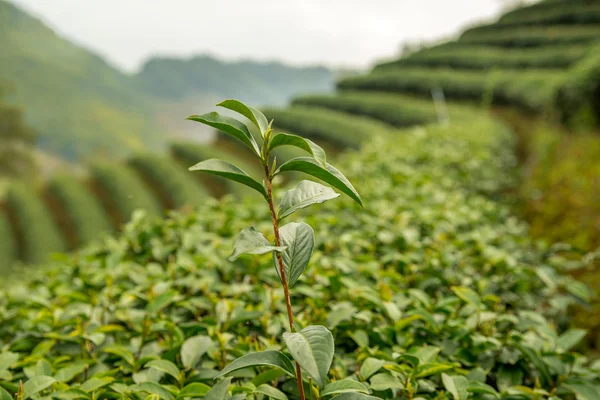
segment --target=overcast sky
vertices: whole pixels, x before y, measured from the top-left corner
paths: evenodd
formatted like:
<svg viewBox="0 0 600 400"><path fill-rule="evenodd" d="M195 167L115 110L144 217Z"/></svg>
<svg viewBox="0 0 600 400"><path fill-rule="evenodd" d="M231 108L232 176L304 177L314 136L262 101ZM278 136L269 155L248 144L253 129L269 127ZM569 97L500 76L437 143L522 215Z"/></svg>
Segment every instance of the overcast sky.
<svg viewBox="0 0 600 400"><path fill-rule="evenodd" d="M498 14L502 5L501 0L11 0L42 19L59 33L106 57L111 63L129 71L135 71L145 59L154 54L184 56L205 52L228 60L243 58L262 60L276 60L297 64L321 64L337 67L367 67L375 60L395 55L404 41L434 40L457 32L459 28L483 19L490 19Z"/></svg>

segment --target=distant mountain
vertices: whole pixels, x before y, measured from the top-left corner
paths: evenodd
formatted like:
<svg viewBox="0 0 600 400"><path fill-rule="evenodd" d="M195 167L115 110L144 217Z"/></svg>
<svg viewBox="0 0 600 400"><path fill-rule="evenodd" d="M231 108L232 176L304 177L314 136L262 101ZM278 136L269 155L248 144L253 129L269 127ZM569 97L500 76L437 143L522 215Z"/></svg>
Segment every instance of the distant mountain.
<svg viewBox="0 0 600 400"><path fill-rule="evenodd" d="M204 95L236 98L255 105L285 105L298 92L331 92L334 87L334 72L324 67L295 67L276 62L261 63L252 61L226 62L204 55L187 59L167 58L152 58L146 62L137 77L145 91L155 96L176 100Z"/></svg>
<svg viewBox="0 0 600 400"><path fill-rule="evenodd" d="M152 120L152 104L137 88L134 80L109 65L100 57L60 37L40 21L8 2L0 0L0 79L12 83L14 95L12 100L24 109L26 118L39 133L39 147L49 152L58 154L67 159L74 160L99 154L121 154L146 148L149 142L158 147L162 140Z"/></svg>
<svg viewBox="0 0 600 400"><path fill-rule="evenodd" d="M334 72L322 67L298 68L276 63L259 63L247 61L228 63L206 56L183 59L151 58L136 75L128 75L106 63L101 57L59 36L42 22L5 0L0 0L0 81L8 81L13 87L13 94L9 100L23 109L26 119L38 132L38 147L48 154L53 154L70 161L121 156L142 150L163 148L168 139L175 137L202 137L202 131L198 132L197 125L183 120L187 115L199 112L225 97L235 97L255 105L282 105L297 93L332 91L334 84Z"/></svg>

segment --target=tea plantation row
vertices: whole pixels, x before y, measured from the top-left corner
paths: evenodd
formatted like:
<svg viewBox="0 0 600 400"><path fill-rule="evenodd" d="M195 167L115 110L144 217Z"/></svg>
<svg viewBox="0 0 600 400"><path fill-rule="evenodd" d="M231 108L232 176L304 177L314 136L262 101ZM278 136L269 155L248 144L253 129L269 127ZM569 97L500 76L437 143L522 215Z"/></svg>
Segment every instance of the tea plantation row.
<svg viewBox="0 0 600 400"><path fill-rule="evenodd" d="M298 325L325 324L333 331L337 348L328 379L337 387L350 385L377 398L422 399L590 400L600 392L600 366L575 351L586 333L569 325L569 307L590 299L586 287L563 273L581 262L563 257L560 249L541 246L528 239L526 228L496 198L514 180L514 139L504 126L484 116L473 116L468 120L405 130L394 135L373 135L361 151L344 155L340 166L360 191L366 208L360 210L347 201L330 202L316 213L306 210L302 215L317 231L314 260L292 292ZM247 353L263 349L283 349L277 338L286 328L285 306L270 256L226 261L235 235L251 221L268 220L264 207L226 197L223 201L206 200L192 212L173 214L161 221L139 212L121 235L97 243L44 268L19 276L20 283L0 291L0 397L26 399L194 399L297 398L295 383L280 370L266 366L238 371L224 393L211 392L217 372L231 361ZM315 398L329 399L339 392L332 390L314 394ZM257 230L268 233L268 223L256 225Z"/></svg>

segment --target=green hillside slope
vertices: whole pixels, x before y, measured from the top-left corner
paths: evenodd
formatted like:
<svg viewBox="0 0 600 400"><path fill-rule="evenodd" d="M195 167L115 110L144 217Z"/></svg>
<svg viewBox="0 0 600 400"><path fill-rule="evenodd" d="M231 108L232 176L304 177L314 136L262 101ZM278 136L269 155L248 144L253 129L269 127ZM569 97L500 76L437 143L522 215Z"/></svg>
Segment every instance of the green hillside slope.
<svg viewBox="0 0 600 400"><path fill-rule="evenodd" d="M14 101L24 109L26 118L39 133L39 144L43 149L73 160L98 154L123 154L133 150L140 150L150 147L158 147L162 141L151 119L151 107L147 99L138 92L130 78L107 64L104 60L92 53L60 37L41 22L4 0L0 0L0 42L2 46L0 53L0 80L6 80L14 85Z"/></svg>
<svg viewBox="0 0 600 400"><path fill-rule="evenodd" d="M155 96L176 99L195 97L200 94L213 95L219 98L236 98L251 104L264 105L285 105L295 93L310 91L323 92L331 91L334 86L334 75L332 71L322 67L303 68L288 66L277 62L261 63L246 61L227 63L208 56L199 56L188 59L154 58L147 61L137 76L144 90Z"/></svg>

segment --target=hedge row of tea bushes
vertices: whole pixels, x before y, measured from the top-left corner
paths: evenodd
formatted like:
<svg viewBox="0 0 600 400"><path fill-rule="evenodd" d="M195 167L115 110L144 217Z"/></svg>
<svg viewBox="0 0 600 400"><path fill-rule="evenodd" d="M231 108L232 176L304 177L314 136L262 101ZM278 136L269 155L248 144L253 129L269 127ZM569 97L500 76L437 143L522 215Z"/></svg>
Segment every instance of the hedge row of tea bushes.
<svg viewBox="0 0 600 400"><path fill-rule="evenodd" d="M47 196L51 198L49 202L55 206L52 213L61 229L70 241L70 248L76 248L91 241L103 233L111 232L112 228L109 218L99 201L80 179L74 176L63 175L53 178L46 187Z"/></svg>
<svg viewBox="0 0 600 400"><path fill-rule="evenodd" d="M493 26L484 26L471 29L463 33L460 38L461 42L467 44L482 44L491 46L510 47L532 47L563 44L561 45L597 42L600 35L600 26L589 25L579 26L566 25L525 27L508 27L498 28Z"/></svg>
<svg viewBox="0 0 600 400"><path fill-rule="evenodd" d="M556 91L562 83L564 78L564 74L545 70L520 71L516 70L494 70L486 72L463 71L450 69L434 69L408 68L382 69L371 74L347 78L339 82L338 86L342 91L347 90L355 91L359 90L389 92L395 92L401 94L410 94L432 98L432 89L441 88L448 99L455 100L467 100L476 102L508 104L516 105L529 110L542 111L552 105Z"/></svg>
<svg viewBox="0 0 600 400"><path fill-rule="evenodd" d="M450 43L425 49L396 60L375 65L375 71L400 67L420 67L437 68L441 67L470 70L507 69L560 69L568 67L591 53L589 45L547 46L529 49L511 48L501 48L478 45L460 44L460 42L450 42Z"/></svg>
<svg viewBox="0 0 600 400"><path fill-rule="evenodd" d="M576 22L571 20L571 15L582 14L587 11L596 9L600 3L598 0L562 0L560 1L543 1L524 7L520 7L506 13L499 18L499 23L522 23L531 24L540 21L555 23L555 22L568 23Z"/></svg>
<svg viewBox="0 0 600 400"><path fill-rule="evenodd" d="M0 200L11 214L14 227L5 234L16 234L10 239L18 244L18 259L27 263L39 263L45 261L50 253L67 249L74 249L97 238L103 233L118 229L129 220L134 210L141 208L153 216L162 215L165 210L200 204L212 196L220 196L230 193L241 195L248 194L249 190L227 184L220 179L200 179L207 176L191 173L186 169L205 158L224 158L235 162L260 181L263 173L259 166L247 161L242 152L246 151L229 142L206 146L190 143L173 144L169 158L153 154L143 154L129 159L127 163L91 165L87 178L79 178L67 176L56 178L39 191L34 188L16 187L5 198ZM391 131L392 127L384 123L364 117L353 116L324 108L317 109L297 106L284 110L273 110L267 111L270 118L276 118L276 128L283 130L291 130L313 139L332 152L339 151L346 147L358 147L362 141ZM300 155L286 147L276 151L278 162Z"/></svg>
<svg viewBox="0 0 600 400"><path fill-rule="evenodd" d="M526 25L567 24L576 24L580 25L591 24L600 24L600 3L590 4L581 4L574 7L573 4L564 5L546 10L541 10L513 15L507 15L500 19L495 25L499 27L510 26Z"/></svg>
<svg viewBox="0 0 600 400"><path fill-rule="evenodd" d="M561 273L579 260L566 260L557 249L537 246L529 240L525 228L505 207L490 198L513 180L513 138L503 125L481 116L462 123L409 129L393 137L374 135L360 152L348 154L339 165L362 194L366 208L360 209L342 198L301 214L317 231L314 260L292 290L298 327L323 323L333 331L337 348L328 379L357 381L367 393L382 399L461 400L590 400L600 392L600 366L576 351L586 333L569 325L569 306L588 300L589 294L584 285ZM234 263L227 261L236 234L250 223L262 232L269 232L268 212L261 202L241 202L227 198L221 202L206 200L193 213L173 213L164 221L137 215L120 236L79 252L76 256L22 277L19 284L0 291L0 396L7 399L18 392L18 398L77 399L155 399L168 400L205 397L212 399L297 399L296 384L279 371L268 367L245 369L234 375L226 394L215 397L213 377L229 362L247 353L263 349L282 350L278 337L286 330L285 305L271 257L243 257ZM443 382L442 373L455 377L461 388Z"/></svg>

